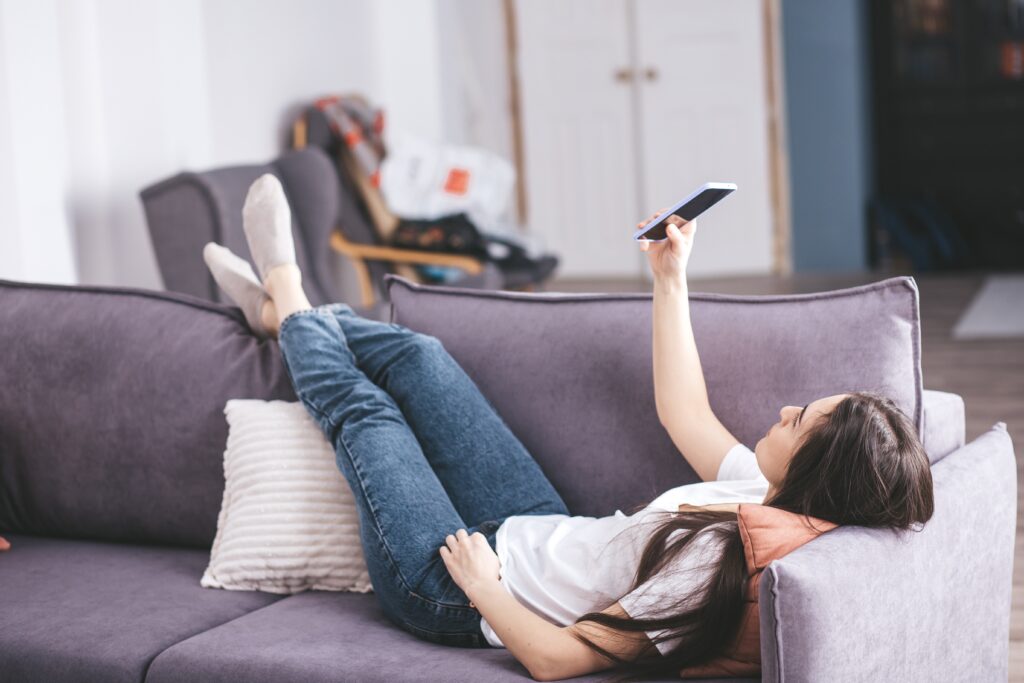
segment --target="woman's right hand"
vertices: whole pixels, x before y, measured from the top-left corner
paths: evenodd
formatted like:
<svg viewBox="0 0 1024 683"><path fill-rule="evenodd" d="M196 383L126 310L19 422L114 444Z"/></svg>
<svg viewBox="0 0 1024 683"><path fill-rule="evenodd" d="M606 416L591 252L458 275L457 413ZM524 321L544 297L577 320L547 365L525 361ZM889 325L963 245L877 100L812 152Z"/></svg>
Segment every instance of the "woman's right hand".
<svg viewBox="0 0 1024 683"><path fill-rule="evenodd" d="M646 252L656 280L667 282L685 281L685 273L697 225L695 220L688 222L673 214L667 219L666 240L659 242L640 240L640 250ZM639 229L668 209L663 209L637 225Z"/></svg>

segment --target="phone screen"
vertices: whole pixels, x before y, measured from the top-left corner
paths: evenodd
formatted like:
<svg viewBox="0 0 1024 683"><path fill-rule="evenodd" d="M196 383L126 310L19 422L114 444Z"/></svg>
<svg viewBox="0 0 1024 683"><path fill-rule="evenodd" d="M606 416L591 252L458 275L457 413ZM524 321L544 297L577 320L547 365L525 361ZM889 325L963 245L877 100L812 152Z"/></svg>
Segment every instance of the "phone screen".
<svg viewBox="0 0 1024 683"><path fill-rule="evenodd" d="M687 221L693 220L733 191L732 189L708 188L679 208L672 212L645 232L639 239L662 240L666 239L667 220L672 215L676 215Z"/></svg>

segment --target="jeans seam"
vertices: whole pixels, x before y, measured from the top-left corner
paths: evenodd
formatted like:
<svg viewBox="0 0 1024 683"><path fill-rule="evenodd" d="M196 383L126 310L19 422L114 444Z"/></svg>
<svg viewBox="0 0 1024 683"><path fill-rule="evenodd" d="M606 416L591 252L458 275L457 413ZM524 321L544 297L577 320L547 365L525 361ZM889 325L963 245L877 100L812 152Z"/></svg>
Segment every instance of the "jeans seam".
<svg viewBox="0 0 1024 683"><path fill-rule="evenodd" d="M286 316L281 322L278 329L278 338L280 341L280 338L287 325L295 318L301 315L308 314L312 314L316 312L315 308L310 309L305 309L294 311Z"/></svg>
<svg viewBox="0 0 1024 683"><path fill-rule="evenodd" d="M424 596L414 591L403 574L394 558L394 554L387 541L386 536L381 530L378 520L378 515L371 499L367 494L362 475L356 460L351 457L351 451L344 439L343 431L338 430L338 441L345 450L346 454L356 473L360 489L372 516L375 534L384 549L391 567L403 588L408 595L427 604L432 607L441 607L469 612L477 612L476 608L465 605L459 605L441 602Z"/></svg>
<svg viewBox="0 0 1024 683"><path fill-rule="evenodd" d="M457 631L439 631L432 629L423 627L417 624L413 624L403 619L403 621L406 625L418 630L426 632L434 635L443 636L451 635L464 636L472 636L478 643L481 639L486 640L480 632L475 631L471 632Z"/></svg>
<svg viewBox="0 0 1024 683"><path fill-rule="evenodd" d="M358 315L354 311L348 304L340 303L325 304L326 309L333 314L342 313L353 315Z"/></svg>
<svg viewBox="0 0 1024 683"><path fill-rule="evenodd" d="M339 427L328 413L324 412L320 407L310 400L309 396L301 391L295 386L295 382L292 382L294 392L301 402L314 412L330 426L332 432L339 429ZM312 308L291 312L281 323L279 327L278 334L279 344L283 332L288 324L295 318L301 315L316 315L319 310L318 308ZM291 369L287 358L287 354L282 354L290 378L292 375ZM328 306L339 306L344 304L333 304Z"/></svg>
<svg viewBox="0 0 1024 683"><path fill-rule="evenodd" d="M292 382L293 388L296 395L306 408L312 411L326 422L331 428L332 432L338 429L338 427L330 416L325 413L306 395ZM282 356L288 376L292 376L292 372L286 354L282 354ZM281 328L283 330L283 322Z"/></svg>

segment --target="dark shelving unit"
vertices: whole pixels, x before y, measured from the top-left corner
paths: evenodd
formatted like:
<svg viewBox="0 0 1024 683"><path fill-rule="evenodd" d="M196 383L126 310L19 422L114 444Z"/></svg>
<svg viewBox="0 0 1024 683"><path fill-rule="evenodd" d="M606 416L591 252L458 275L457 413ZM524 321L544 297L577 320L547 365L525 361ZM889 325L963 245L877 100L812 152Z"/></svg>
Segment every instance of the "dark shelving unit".
<svg viewBox="0 0 1024 683"><path fill-rule="evenodd" d="M909 240L917 240L918 255L929 268L1024 269L1024 0L871 0L870 39L874 130L875 196L870 244L872 265L878 266ZM887 216L899 215L898 229L879 220L879 204L888 208Z"/></svg>

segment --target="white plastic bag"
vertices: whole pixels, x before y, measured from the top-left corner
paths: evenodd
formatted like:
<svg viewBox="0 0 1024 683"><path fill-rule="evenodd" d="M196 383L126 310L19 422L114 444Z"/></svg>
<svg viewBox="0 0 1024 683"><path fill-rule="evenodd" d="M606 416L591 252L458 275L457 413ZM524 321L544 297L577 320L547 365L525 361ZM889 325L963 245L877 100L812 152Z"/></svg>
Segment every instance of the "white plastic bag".
<svg viewBox="0 0 1024 683"><path fill-rule="evenodd" d="M515 171L510 162L495 154L479 148L443 145L407 134L395 136L388 142L387 153L381 168L381 191L391 212L405 219L431 220L457 213L466 213L479 231L486 232L500 229L506 222L514 191Z"/></svg>

